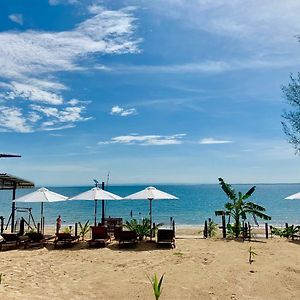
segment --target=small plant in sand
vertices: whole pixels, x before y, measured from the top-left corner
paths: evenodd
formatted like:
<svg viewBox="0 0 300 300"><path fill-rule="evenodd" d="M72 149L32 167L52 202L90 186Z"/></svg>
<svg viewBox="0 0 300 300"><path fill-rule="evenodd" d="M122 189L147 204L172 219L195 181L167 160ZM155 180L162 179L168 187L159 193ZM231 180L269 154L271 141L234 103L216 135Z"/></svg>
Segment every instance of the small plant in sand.
<svg viewBox="0 0 300 300"><path fill-rule="evenodd" d="M89 219L83 226L80 221L79 223L80 231L79 235L82 239L83 240L84 240L86 235L90 230Z"/></svg>
<svg viewBox="0 0 300 300"><path fill-rule="evenodd" d="M255 260L253 260L254 256L258 255L257 254L257 253L253 251L252 247L250 246L248 251L249 255L249 264L253 264L251 263Z"/></svg>
<svg viewBox="0 0 300 300"><path fill-rule="evenodd" d="M275 235L282 237L288 238L292 238L293 241L294 239L294 237L299 234L300 230L300 226L299 225L297 226L292 225L282 229L281 229L273 227L272 229L272 233Z"/></svg>
<svg viewBox="0 0 300 300"><path fill-rule="evenodd" d="M154 295L156 300L159 300L160 297L162 292L162 286L164 275L164 273L161 277L159 281L158 278L156 274L153 277L153 278L148 277L151 283L153 289Z"/></svg>
<svg viewBox="0 0 300 300"><path fill-rule="evenodd" d="M0 273L0 284L2 284L2 280L4 275L3 273Z"/></svg>
<svg viewBox="0 0 300 300"><path fill-rule="evenodd" d="M211 237L215 237L217 235L218 229L218 224L217 224L213 221L211 219L208 223L208 236Z"/></svg>
<svg viewBox="0 0 300 300"><path fill-rule="evenodd" d="M175 252L172 254L179 257L183 257L183 253L179 251Z"/></svg>

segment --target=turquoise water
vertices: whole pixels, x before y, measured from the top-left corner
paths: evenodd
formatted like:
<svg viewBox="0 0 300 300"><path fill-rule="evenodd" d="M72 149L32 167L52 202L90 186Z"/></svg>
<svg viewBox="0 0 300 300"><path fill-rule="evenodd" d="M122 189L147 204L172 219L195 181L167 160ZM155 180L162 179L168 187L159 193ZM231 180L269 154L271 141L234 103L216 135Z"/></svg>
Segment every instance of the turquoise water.
<svg viewBox="0 0 300 300"><path fill-rule="evenodd" d="M153 221L169 224L170 217L174 218L177 225L198 225L203 224L205 219L211 217L219 223L220 219L214 216L214 211L223 208L226 197L219 185L156 185L156 187L180 198L179 200L158 200L153 202ZM252 200L257 203L262 205L267 209L267 213L272 216L272 224L281 225L287 222L289 223L300 224L300 200L283 200L286 196L300 191L300 184L259 184L256 191L253 196ZM46 203L44 207L46 224L54 224L58 214L60 214L65 224L72 224L79 221L84 222L89 219L92 224L94 217L94 201L66 201L68 202ZM130 219L130 212L132 211L133 217L138 218L148 216L149 202L146 200L123 200L119 201L106 201L106 216L117 217L121 217L125 219ZM0 191L0 215L2 215L7 219L10 214L12 193L9 191ZM110 186L108 190L121 196L125 196L145 188L145 186L139 185L134 186ZM87 190L92 187L48 187L49 189L70 197ZM32 207L33 214L36 221L39 221L40 211L40 204L25 203L17 203L17 207ZM252 186L250 185L233 185L236 189L244 192ZM17 190L17 197L34 190ZM101 214L101 202L98 205L98 219L100 222ZM26 214L17 213L17 218L22 216L26 218Z"/></svg>

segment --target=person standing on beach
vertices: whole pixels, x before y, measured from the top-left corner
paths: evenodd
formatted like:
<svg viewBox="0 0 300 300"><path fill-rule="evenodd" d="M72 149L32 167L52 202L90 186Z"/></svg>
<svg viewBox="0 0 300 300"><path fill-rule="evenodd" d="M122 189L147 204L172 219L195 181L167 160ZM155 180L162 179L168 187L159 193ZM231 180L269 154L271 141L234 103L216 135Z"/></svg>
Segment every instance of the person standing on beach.
<svg viewBox="0 0 300 300"><path fill-rule="evenodd" d="M56 232L59 233L62 223L62 220L60 215L59 215L56 221Z"/></svg>

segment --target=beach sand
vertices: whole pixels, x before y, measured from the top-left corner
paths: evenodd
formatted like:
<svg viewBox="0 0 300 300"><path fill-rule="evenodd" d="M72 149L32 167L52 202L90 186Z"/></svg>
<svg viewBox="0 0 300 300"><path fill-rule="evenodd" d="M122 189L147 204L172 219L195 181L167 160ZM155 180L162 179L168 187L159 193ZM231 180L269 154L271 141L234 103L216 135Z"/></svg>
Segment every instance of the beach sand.
<svg viewBox="0 0 300 300"><path fill-rule="evenodd" d="M156 272L159 276L165 274L161 299L282 299L300 299L300 242L292 242L285 239L261 239L255 242L224 241L220 239L201 240L196 229L177 230L176 250L157 249L153 243L140 243L136 249L119 249L116 243L104 248L88 249L84 242L69 249L54 249L50 247L41 249L15 250L0 252L0 271L3 275L0 287L0 299L154 299L151 286L147 275L152 276ZM257 254L251 266L248 262L248 251L251 245Z"/></svg>

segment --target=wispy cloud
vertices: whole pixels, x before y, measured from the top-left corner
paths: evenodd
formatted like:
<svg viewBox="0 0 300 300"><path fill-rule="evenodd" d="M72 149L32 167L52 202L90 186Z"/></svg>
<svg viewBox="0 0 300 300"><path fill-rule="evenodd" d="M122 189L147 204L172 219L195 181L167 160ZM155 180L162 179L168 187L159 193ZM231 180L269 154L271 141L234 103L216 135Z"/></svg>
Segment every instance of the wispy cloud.
<svg viewBox="0 0 300 300"><path fill-rule="evenodd" d="M79 2L78 0L49 0L49 4L55 6L55 5L64 4L75 4Z"/></svg>
<svg viewBox="0 0 300 300"><path fill-rule="evenodd" d="M112 54L135 53L139 51L138 46L139 40L133 37L135 30L135 20L132 9L108 10L99 6L89 7L89 18L77 25L73 30L57 32L47 32L31 30L19 32L13 32L9 31L0 33L0 80L0 92L5 109L12 109L9 114L22 119L18 126L12 126L8 119L0 124L1 130L18 131L22 132L38 130L60 129L74 126L74 123L89 119L81 115L85 112L85 104L77 99L66 100L62 93L68 88L54 77L56 72L73 72L87 68L83 61L86 56L99 53L104 54ZM44 104L44 106L32 106L32 102ZM50 115L48 111L54 111L54 105L56 110L55 115ZM17 111L14 106L17 102L20 104ZM28 119L29 116L34 116L32 120ZM51 1L53 5L59 1ZM52 122L53 127L49 127ZM45 105L49 105L48 109Z"/></svg>
<svg viewBox="0 0 300 300"><path fill-rule="evenodd" d="M10 16L9 14L9 19L13 22L14 22L20 25L23 25L23 15L21 14L11 14Z"/></svg>
<svg viewBox="0 0 300 300"><path fill-rule="evenodd" d="M187 135L185 134L176 134L168 136L156 135L142 135L133 134L129 135L119 136L111 138L111 140L107 141L102 141L98 142L99 145L116 144L134 145L147 146L154 146L175 145L182 144L182 139Z"/></svg>
<svg viewBox="0 0 300 300"><path fill-rule="evenodd" d="M113 106L110 113L112 115L123 116L123 117L131 115L135 115L137 114L137 110L134 108L126 109L119 106Z"/></svg>
<svg viewBox="0 0 300 300"><path fill-rule="evenodd" d="M205 145L218 144L228 144L233 142L229 140L224 140L212 138L204 138L199 141L199 144Z"/></svg>

